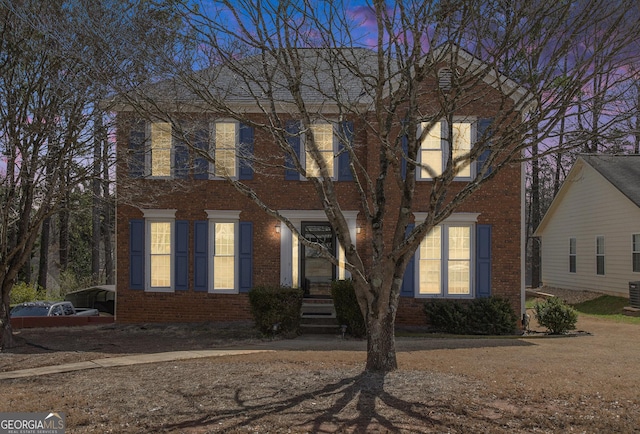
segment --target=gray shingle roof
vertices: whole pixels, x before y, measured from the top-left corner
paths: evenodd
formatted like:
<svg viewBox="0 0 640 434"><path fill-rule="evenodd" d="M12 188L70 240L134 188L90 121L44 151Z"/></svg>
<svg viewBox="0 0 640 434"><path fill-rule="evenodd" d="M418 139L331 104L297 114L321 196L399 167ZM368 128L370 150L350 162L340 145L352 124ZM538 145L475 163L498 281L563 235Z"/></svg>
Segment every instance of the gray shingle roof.
<svg viewBox="0 0 640 434"><path fill-rule="evenodd" d="M293 71L292 65L284 62L292 56L282 56L276 51L232 61L183 76L176 80L170 79L144 87L144 93L156 99L167 101L197 102L202 101L218 101L226 103L246 103L259 101L265 98L268 92L272 93L276 102L288 103L293 101L290 90L292 85L282 71ZM306 103L315 104L330 103L338 99L343 103L361 103L367 101L367 91L371 92L374 87L373 79L377 76L377 54L370 49L297 49L296 57L300 62L301 76L297 83L300 87L302 97Z"/></svg>
<svg viewBox="0 0 640 434"><path fill-rule="evenodd" d="M593 155L581 155L585 162L594 168L612 184L640 208L640 155L636 154L630 155Z"/></svg>

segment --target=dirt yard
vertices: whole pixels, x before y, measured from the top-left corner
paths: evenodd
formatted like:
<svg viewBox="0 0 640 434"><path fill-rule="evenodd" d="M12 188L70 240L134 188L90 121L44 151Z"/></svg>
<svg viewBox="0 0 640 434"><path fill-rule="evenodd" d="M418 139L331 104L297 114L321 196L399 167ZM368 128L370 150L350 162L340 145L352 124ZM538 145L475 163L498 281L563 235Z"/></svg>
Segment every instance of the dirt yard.
<svg viewBox="0 0 640 434"><path fill-rule="evenodd" d="M489 339L397 338L399 370L386 375L363 374L365 342L332 337L322 339L262 340L248 328L229 327L220 329L209 326L105 326L101 327L22 330L17 333L18 347L0 355L1 371L137 353L227 347L277 350L272 352L240 356L209 358L84 371L0 382L0 411L58 411L66 413L69 433L199 433L216 432L235 433L368 432L434 433L605 432L631 433L640 430L640 379L638 368L640 357L640 327L581 316L577 328L591 333L572 337L493 338Z"/></svg>

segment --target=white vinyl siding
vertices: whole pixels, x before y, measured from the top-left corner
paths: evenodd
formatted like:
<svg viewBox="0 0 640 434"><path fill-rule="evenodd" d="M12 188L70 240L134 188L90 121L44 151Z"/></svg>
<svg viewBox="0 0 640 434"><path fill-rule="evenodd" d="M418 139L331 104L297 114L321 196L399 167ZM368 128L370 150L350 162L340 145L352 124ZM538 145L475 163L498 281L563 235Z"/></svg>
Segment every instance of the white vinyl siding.
<svg viewBox="0 0 640 434"><path fill-rule="evenodd" d="M640 208L612 185L594 169L585 164L582 169L574 172L561 191L551 215L542 231L542 280L545 285L576 290L591 290L620 295L628 296L628 282L638 280L638 275L633 273L632 255L630 253L630 234L640 234ZM596 277L596 244L595 237L599 235L605 236L606 249L605 275ZM569 236L576 238L576 252L578 259L575 273L569 273L569 257L567 253L567 240Z"/></svg>

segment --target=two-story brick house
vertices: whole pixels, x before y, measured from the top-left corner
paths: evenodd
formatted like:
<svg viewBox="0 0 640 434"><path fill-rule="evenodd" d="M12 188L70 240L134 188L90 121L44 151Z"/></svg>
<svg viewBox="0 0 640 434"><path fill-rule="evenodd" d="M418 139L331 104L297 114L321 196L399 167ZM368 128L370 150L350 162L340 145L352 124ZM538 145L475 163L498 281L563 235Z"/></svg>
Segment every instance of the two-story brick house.
<svg viewBox="0 0 640 434"><path fill-rule="evenodd" d="M252 97L233 91L224 103L237 108L244 122L199 102L196 96L160 84L151 89L162 98L174 117L142 120L132 107L121 103L117 117L118 164L117 171L117 322L165 322L229 321L250 319L247 293L254 285L275 284L304 288L309 295L324 293L330 280L348 278L344 255L312 184L284 158L273 137L256 127L266 120L263 108L251 104ZM432 297L466 299L496 295L509 299L517 313L521 313L523 288L522 271L523 182L520 163L506 165L425 237L406 270L397 317L397 324L423 324L422 303ZM348 153L340 151L347 145L353 148L360 164L356 170L374 174L380 169L376 150L381 144L362 117L343 115L327 100L316 69L313 90L306 93L307 102L322 108L322 114L309 125L334 184L352 238L367 258L369 233ZM422 138L416 181L416 197L428 197L434 177L443 172L448 159L469 152L496 112L498 102L506 100L488 78L483 91L487 98L466 104L449 126L445 120L435 122ZM328 247L339 258L336 266L300 242L297 235L223 178L240 181L296 227L300 235ZM309 177L318 175L318 168L310 158L296 113L284 111L281 117L289 145L295 150ZM450 189L461 189L481 172L481 156L461 166ZM217 71L215 78L218 89L235 87L233 74ZM426 199L412 210L416 222L424 219L430 208ZM344 90L356 99L363 89L347 84ZM449 155L446 137L452 131L455 155ZM425 108L435 103L425 91ZM389 194L389 204L393 207L398 195ZM436 77L424 86L439 86ZM215 154L215 163L202 157Z"/></svg>

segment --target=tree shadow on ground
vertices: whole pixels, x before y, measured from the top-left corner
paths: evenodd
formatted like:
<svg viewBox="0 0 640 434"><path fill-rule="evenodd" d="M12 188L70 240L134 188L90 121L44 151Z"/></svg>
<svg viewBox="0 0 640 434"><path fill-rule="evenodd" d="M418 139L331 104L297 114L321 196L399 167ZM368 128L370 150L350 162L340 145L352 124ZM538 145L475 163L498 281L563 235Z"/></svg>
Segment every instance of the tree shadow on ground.
<svg viewBox="0 0 640 434"><path fill-rule="evenodd" d="M428 416L437 408L437 404L430 405L401 398L385 391L386 374L379 373L364 372L358 375L340 380L322 387L279 400L274 397L269 402L252 404L241 398L242 390L235 390L236 409L210 413L199 418L170 425L163 425L162 429L169 431L203 428L223 428L225 432L233 432L242 428L264 425L264 429L284 428L271 426L272 422L277 421L279 415L287 415L296 414L297 425L292 429L315 433L330 432L347 432L364 433L373 431L396 432L407 429L407 423L412 427L411 432L417 432L421 427L431 433L442 423ZM334 403L327 407L323 405L314 406L319 401ZM389 407L388 411L382 411L384 406ZM401 428L398 418L403 422ZM396 417L390 418L391 413Z"/></svg>

